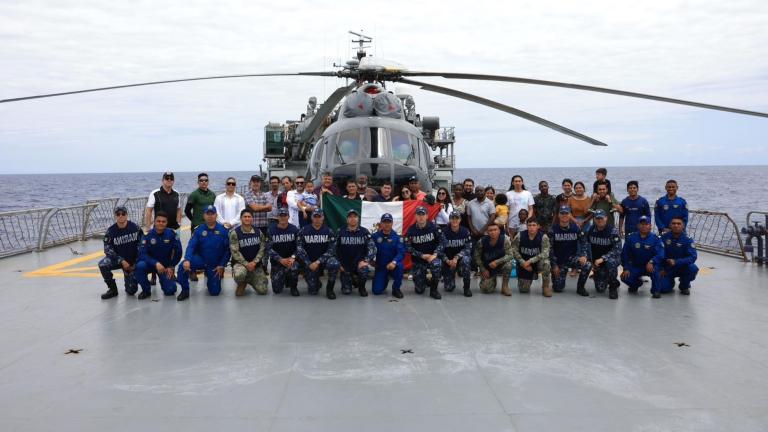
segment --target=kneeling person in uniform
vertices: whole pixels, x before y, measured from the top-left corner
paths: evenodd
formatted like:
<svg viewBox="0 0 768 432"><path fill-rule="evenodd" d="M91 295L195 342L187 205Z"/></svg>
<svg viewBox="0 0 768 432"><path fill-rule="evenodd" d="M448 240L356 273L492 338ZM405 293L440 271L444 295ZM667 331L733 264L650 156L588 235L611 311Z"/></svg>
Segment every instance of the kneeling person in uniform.
<svg viewBox="0 0 768 432"><path fill-rule="evenodd" d="M367 228L359 226L359 215L356 209L350 209L347 214L347 226L339 228L336 254L340 262L342 293L346 295L350 295L354 284L357 288L360 296L364 297L368 295L365 285L369 274L369 265L376 257L376 247Z"/></svg>
<svg viewBox="0 0 768 432"><path fill-rule="evenodd" d="M135 266L137 261L140 238L140 228L133 222L128 220L127 209L120 205L114 212L116 223L108 228L104 237L104 251L105 257L99 261L98 266L108 290L100 297L105 300L118 296L117 285L112 273L113 270L122 269L126 294L130 296L134 295L138 289L138 285L134 275Z"/></svg>
<svg viewBox="0 0 768 432"><path fill-rule="evenodd" d="M324 222L324 211L318 207L313 210L311 216L311 224L302 227L297 236L297 247L296 254L304 267L304 276L308 286L309 295L316 295L320 288L320 277L325 269L329 275L326 286L326 297L332 300L336 298L334 287L340 265L335 255L336 247L336 237L334 233Z"/></svg>
<svg viewBox="0 0 768 432"><path fill-rule="evenodd" d="M376 255L375 272L372 291L374 295L380 295L386 290L390 276L393 280L392 289L392 296L398 298L403 298L401 287L404 270L403 261L405 254L405 247L403 242L397 232L393 230L393 219L392 214L386 213L381 216L379 230L372 235L372 239L376 246L377 251Z"/></svg>
<svg viewBox="0 0 768 432"><path fill-rule="evenodd" d="M548 235L551 247L550 260L552 275L554 279L554 292L562 292L565 286L568 269L580 271L577 283L577 293L582 296L589 296L585 286L592 265L587 259L587 247L586 238L581 229L571 219L571 209L567 206L561 206L558 213L558 222L551 227Z"/></svg>
<svg viewBox="0 0 768 432"><path fill-rule="evenodd" d="M218 296L221 291L221 282L227 262L231 259L228 231L223 225L217 222L217 210L212 204L204 209L204 224L197 227L189 241L185 253L185 259L178 269L178 281L181 286L181 291L176 300L183 301L189 297L189 274L198 270L204 270L208 291L211 296Z"/></svg>
<svg viewBox="0 0 768 432"><path fill-rule="evenodd" d="M440 257L442 261L442 275L444 290L449 293L455 289L455 276L457 273L463 278L463 286L464 296L469 297L473 296L470 288L471 276L472 246L471 232L465 227L461 226L461 213L457 211L453 211L449 216L449 226L442 231L442 241L444 245L443 253Z"/></svg>
<svg viewBox="0 0 768 432"><path fill-rule="evenodd" d="M690 291L691 283L695 278L699 270L695 263L697 259L697 252L693 245L693 241L684 231L685 226L684 219L679 216L673 216L669 225L670 231L660 236L665 249L665 258L661 275L663 282L662 293L671 292L675 284L675 278L679 278L679 286L680 294L685 295L690 295Z"/></svg>
<svg viewBox="0 0 768 432"><path fill-rule="evenodd" d="M165 295L174 295L176 291L176 283L173 279L174 275L174 268L182 258L182 248L181 243L176 234L172 229L167 228L168 217L163 211L157 211L154 218L154 225L142 239L140 243L138 260L135 271L135 277L143 291L138 296L139 300L151 297L151 285L147 277L149 273L156 272L159 278L161 287Z"/></svg>
<svg viewBox="0 0 768 432"><path fill-rule="evenodd" d="M512 242L506 234L502 230L500 225L492 224L487 227L486 235L480 238L475 246L474 259L480 271L481 278L480 283L481 292L486 294L495 292L496 288L496 277L501 275L502 281L502 286L501 293L506 296L511 296L511 291L509 284L509 280L514 259Z"/></svg>
<svg viewBox="0 0 768 432"><path fill-rule="evenodd" d="M650 276L652 284L651 291L653 298L659 298L662 287L660 272L662 263L664 259L664 248L658 236L651 232L650 218L642 215L638 220L637 231L626 237L622 253L622 261L623 271L620 277L629 288L629 292L636 292L643 283L641 276Z"/></svg>
<svg viewBox="0 0 768 432"><path fill-rule="evenodd" d="M594 223L587 232L588 251L588 257L591 263L593 271L595 288L597 292L604 292L608 287L610 299L617 299L619 283L617 276L622 253L620 236L617 228L608 224L607 215L602 209L594 212Z"/></svg>
<svg viewBox="0 0 768 432"><path fill-rule="evenodd" d="M411 255L413 262L412 273L416 294L423 294L427 285L427 270L432 274L429 281L430 295L433 299L440 299L441 295L438 291L438 286L442 269L442 262L439 256L443 254L443 246L440 232L435 224L427 220L427 209L420 205L415 211L415 223L408 228L406 235L407 250Z"/></svg>
<svg viewBox="0 0 768 432"><path fill-rule="evenodd" d="M292 296L299 296L298 286L299 262L296 256L296 236L299 230L297 227L289 223L289 213L288 208L282 207L278 209L278 223L269 227L269 236L267 250L270 258L271 266L271 280L273 293L278 294L282 292L286 282L288 285Z"/></svg>
<svg viewBox="0 0 768 432"><path fill-rule="evenodd" d="M246 208L240 213L240 225L229 232L229 243L233 266L234 279L236 283L235 296L244 296L247 285L251 286L258 294L263 295L267 294L268 288L267 278L261 268L262 264L262 259L265 254L266 246L266 238L260 230L252 225L254 220L252 209Z"/></svg>
<svg viewBox="0 0 768 432"><path fill-rule="evenodd" d="M530 217L526 222L527 230L519 233L512 241L512 249L513 255L517 263L517 268L518 288L521 293L526 293L530 292L530 287L537 273L542 273L542 293L544 297L552 297L550 257L550 245L549 238L539 230L539 225L537 221L534 217Z"/></svg>

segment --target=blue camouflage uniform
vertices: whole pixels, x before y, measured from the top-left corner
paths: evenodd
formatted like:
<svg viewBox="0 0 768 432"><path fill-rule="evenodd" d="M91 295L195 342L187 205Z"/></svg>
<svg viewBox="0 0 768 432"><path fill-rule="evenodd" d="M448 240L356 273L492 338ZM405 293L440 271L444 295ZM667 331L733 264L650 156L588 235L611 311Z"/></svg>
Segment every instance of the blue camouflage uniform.
<svg viewBox="0 0 768 432"><path fill-rule="evenodd" d="M386 290L390 276L393 280L392 291L394 293L400 291L404 270L403 261L405 254L405 246L403 241L394 228L389 234L385 234L381 231L377 231L372 235L372 239L376 247L376 259L375 272L372 290L374 295L380 295ZM394 262L396 267L392 270L387 270L387 265Z"/></svg>
<svg viewBox="0 0 768 432"><path fill-rule="evenodd" d="M114 270L122 269L121 261L125 261L132 265L136 265L138 257L138 251L141 238L141 230L134 222L128 221L126 228L120 229L116 223L109 227L104 237L104 251L105 257L99 261L98 266L104 280L110 288L116 285L112 272ZM128 295L134 295L138 289L138 285L134 275L135 267L134 271L128 272L123 270L125 290Z"/></svg>
<svg viewBox="0 0 768 432"><path fill-rule="evenodd" d="M667 232L661 236L661 241L664 247L665 253L665 258L663 268L665 273L663 280L662 292L671 292L675 283L674 278L679 277L679 289L689 289L699 270L695 263L697 259L697 252L693 244L693 239L688 236L683 232L677 239L672 232ZM674 266L669 265L666 260L671 259L675 261Z"/></svg>
<svg viewBox="0 0 768 432"><path fill-rule="evenodd" d="M151 294L151 286L146 274L155 272L157 263L161 264L167 268L173 268L178 264L182 257L182 248L181 243L174 230L167 228L160 234L153 227L142 239L140 243L138 259L135 271L135 276L144 293ZM158 276L161 287L165 295L173 295L176 291L176 285L175 281L166 277L164 273L159 273Z"/></svg>
<svg viewBox="0 0 768 432"><path fill-rule="evenodd" d="M606 288L617 289L620 285L618 278L618 268L621 262L622 245L618 230L615 226L607 225L601 230L593 223L586 233L587 243L587 255L589 260L592 264L595 288L599 292L604 292ZM605 261L599 266L595 266L594 262L601 258Z"/></svg>
<svg viewBox="0 0 768 432"><path fill-rule="evenodd" d="M280 228L277 224L273 224L268 227L269 238L267 248L271 264L271 281L273 293L278 294L282 292L287 281L288 287L296 287L298 280L300 265L298 258L288 269L278 261L284 258L296 257L296 249L297 251L296 239L299 229L290 223L286 228Z"/></svg>
<svg viewBox="0 0 768 432"><path fill-rule="evenodd" d="M470 230L463 226L459 226L458 232L454 232L449 225L442 232L443 253L439 256L442 261L442 278L445 291L450 292L455 289L455 273L457 273L463 278L463 285L465 289L469 288L471 280L472 240ZM455 269L451 269L447 262L457 257L457 265Z"/></svg>
<svg viewBox="0 0 768 432"><path fill-rule="evenodd" d="M584 265L580 265L580 258L587 256L588 243L585 234L574 222L570 222L567 228L562 228L558 222L551 226L548 236L550 239L550 258L551 268L559 268L559 275L554 279L553 288L555 292L562 292L565 287L568 269L576 269L580 270L577 285L580 293L583 292L585 285L592 267L591 261L587 260Z"/></svg>
<svg viewBox="0 0 768 432"><path fill-rule="evenodd" d="M411 272L412 274L416 293L420 294L424 292L427 286L427 270L431 273L431 284L435 289L439 282L442 269L442 261L439 257L444 254L444 247L441 234L437 227L433 222L427 221L424 227L420 227L415 223L408 228L406 235L407 252L411 254L413 264ZM421 256L435 254L438 258L429 263Z"/></svg>
<svg viewBox="0 0 768 432"><path fill-rule="evenodd" d="M358 267L360 261L365 261L370 264L376 256L376 247L371 237L369 230L360 226L354 231L350 230L347 225L339 229L337 237L337 244L336 255L343 270L340 276L342 287L342 293L349 294L352 292L353 284L353 278L357 277L357 282L362 285L366 282L370 271L368 266Z"/></svg>
<svg viewBox="0 0 768 432"><path fill-rule="evenodd" d="M336 245L336 237L334 233L327 225L323 224L320 229L315 229L311 224L303 226L297 235L297 244L296 255L298 259L304 267L304 274L308 287L309 294L315 294L319 291L320 285L320 277L325 269L328 273L328 289L332 290L335 283L340 265L335 255ZM311 271L309 267L314 261L319 261L319 266L315 271Z"/></svg>
<svg viewBox="0 0 768 432"><path fill-rule="evenodd" d="M207 288L210 295L217 296L221 293L221 279L215 273L216 267L226 267L231 255L229 237L229 232L221 223L216 223L212 228L205 224L197 226L188 243L185 254L185 260L190 262L190 272L184 270L183 263L178 266L178 282L181 287L181 293L189 293L189 273L204 269L206 277Z"/></svg>
<svg viewBox="0 0 768 432"><path fill-rule="evenodd" d="M649 276L652 282L651 293L661 292L662 284L660 273L662 264L664 259L664 248L658 236L653 233L649 233L644 239L639 232L635 232L625 239L622 254L622 265L624 270L630 272L624 282L629 287L630 291L636 291L643 283L641 276ZM647 271L646 266L648 262L652 262L654 267L652 272Z"/></svg>
<svg viewBox="0 0 768 432"><path fill-rule="evenodd" d="M657 200L655 204L654 211L655 224L659 233L660 233L667 229L673 217L680 217L683 221L684 227L686 227L688 222L688 211L687 202L682 198L676 195L674 199L669 199L667 195L664 195Z"/></svg>

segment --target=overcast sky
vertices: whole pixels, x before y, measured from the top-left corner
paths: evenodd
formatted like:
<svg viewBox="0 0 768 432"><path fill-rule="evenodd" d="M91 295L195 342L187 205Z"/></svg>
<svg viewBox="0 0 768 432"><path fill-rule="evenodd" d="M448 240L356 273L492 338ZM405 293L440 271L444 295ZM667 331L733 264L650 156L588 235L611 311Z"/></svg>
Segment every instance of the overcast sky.
<svg viewBox="0 0 768 432"><path fill-rule="evenodd" d="M393 60L411 69L499 74L596 85L768 112L768 3L764 1L559 1L385 2L366 8L366 2L148 1L114 2L90 1L0 1L0 99L124 83L225 74L332 70L332 62L344 62L352 55L347 30L363 31L375 38L372 55ZM344 82L338 79L300 77L236 79L135 88L0 105L0 173L149 171L254 170L261 161L264 124L298 118L310 95L321 100ZM421 115L440 115L442 126L455 125L459 167L501 167L768 164L768 119L584 92L518 84L422 78L430 82L470 92L528 111L608 143L609 148L597 148L537 125L485 107L401 85L397 88L413 95Z"/></svg>

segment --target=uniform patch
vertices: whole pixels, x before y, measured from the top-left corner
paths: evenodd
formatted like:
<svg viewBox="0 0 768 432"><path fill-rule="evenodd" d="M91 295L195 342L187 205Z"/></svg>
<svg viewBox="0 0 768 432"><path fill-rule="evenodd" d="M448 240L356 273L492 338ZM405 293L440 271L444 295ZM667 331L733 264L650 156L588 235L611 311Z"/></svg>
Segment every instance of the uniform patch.
<svg viewBox="0 0 768 432"><path fill-rule="evenodd" d="M670 205L666 204L663 206L664 210L669 210L669 206Z"/></svg>
<svg viewBox="0 0 768 432"><path fill-rule="evenodd" d="M667 245L670 245L671 244L671 240L669 239L667 239L666 242Z"/></svg>
<svg viewBox="0 0 768 432"><path fill-rule="evenodd" d="M215 230L214 233L215 235L219 235L221 233L217 230Z"/></svg>
<svg viewBox="0 0 768 432"><path fill-rule="evenodd" d="M377 238L377 243L382 243L383 239L384 238L381 237Z"/></svg>
<svg viewBox="0 0 768 432"><path fill-rule="evenodd" d="M208 232L204 230L205 231L202 231L201 235L203 236L207 236L208 234Z"/></svg>
<svg viewBox="0 0 768 432"><path fill-rule="evenodd" d="M154 245L156 244L156 239L154 238L153 237L150 241L151 244Z"/></svg>
<svg viewBox="0 0 768 432"><path fill-rule="evenodd" d="M635 248L639 249L640 247L641 249L641 245L638 241L636 244L635 242Z"/></svg>

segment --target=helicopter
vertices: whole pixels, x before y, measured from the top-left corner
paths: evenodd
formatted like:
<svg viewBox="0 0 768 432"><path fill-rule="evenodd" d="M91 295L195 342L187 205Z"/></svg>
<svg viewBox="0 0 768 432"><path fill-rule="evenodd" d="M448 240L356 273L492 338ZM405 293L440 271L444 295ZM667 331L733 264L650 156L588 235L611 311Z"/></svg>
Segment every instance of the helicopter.
<svg viewBox="0 0 768 432"><path fill-rule="evenodd" d="M187 78L130 84L4 99L0 103L9 103L27 100L143 86L195 81L253 77L304 76L334 77L347 80L346 84L338 88L320 105L315 97L309 98L306 110L298 120L289 120L283 123L271 122L264 127L263 152L269 175L294 177L300 174L310 179L319 179L323 173L331 172L335 183L343 190L347 179L356 179L361 175L367 175L371 187L377 188L388 180L396 189L407 184L412 177L417 178L425 192L431 192L433 188L451 186L455 164L455 133L453 127L441 127L438 116L420 116L411 94L393 92L386 87L388 83L409 85L428 91L466 100L511 114L596 146L607 146L603 142L538 116L498 102L465 92L411 79L415 77L438 77L454 79L508 82L564 88L617 95L760 117L768 117L766 113L627 91L570 83L499 75L447 72L413 71L394 62L368 56L367 50L374 38L359 32L348 31L357 47L356 55L334 71L244 74Z"/></svg>

